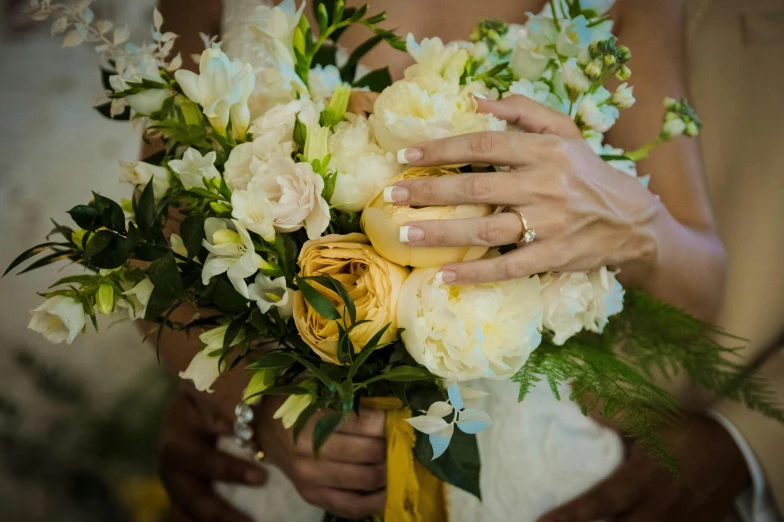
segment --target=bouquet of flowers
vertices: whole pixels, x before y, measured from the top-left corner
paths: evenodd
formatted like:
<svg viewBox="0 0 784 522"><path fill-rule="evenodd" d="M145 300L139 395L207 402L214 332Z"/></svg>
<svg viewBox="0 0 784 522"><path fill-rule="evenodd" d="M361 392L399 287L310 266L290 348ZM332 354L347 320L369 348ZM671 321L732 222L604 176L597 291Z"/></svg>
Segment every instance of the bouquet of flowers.
<svg viewBox="0 0 784 522"><path fill-rule="evenodd" d="M524 95L573 118L596 153L619 170L647 184L634 165L655 145L682 135L697 136L701 123L685 100L665 100L661 134L634 152L606 145L603 136L635 99L627 82L611 91L604 87L610 79L629 80L631 51L617 42L607 12L613 0L556 0L522 27L491 19L480 22L467 41L444 44L439 38L404 40L379 26L386 14L345 7L343 0L315 1L316 28L290 0L276 7L259 6L261 23L254 25L264 63L244 63L227 55L218 43L206 38L197 73L181 69L182 57L169 58L177 35L161 31L163 20L156 10L151 45L127 45L128 30L94 18L87 0L68 7L47 0L33 0L34 19L55 18L51 32L64 35L65 47L94 42L103 64L107 100L97 108L109 118L131 120L143 126L145 140L161 140L165 149L142 161L121 162L121 179L134 186L133 198L117 202L99 194L68 211L77 228L56 224L52 233L63 238L35 246L16 258L7 272L40 255L23 272L66 260L83 265L86 273L59 279L40 295L47 300L32 313L31 327L55 343L72 342L90 321L97 329L99 314L158 322L158 343L167 330L197 330L204 347L181 375L206 392L218 376L239 366L252 375L244 400L272 394L289 396L275 416L296 435L319 412L313 438L315 454L343 419L364 404L389 410L390 456L412 451L415 457L390 458L390 474L417 483L414 467L479 496L479 458L475 436L493 422L485 412L465 407L463 399L476 393L462 383L476 379L510 379L519 383L521 402L534 383L546 378L557 397L560 382L571 383L571 397L586 413L597 407L664 460L670 457L654 429L677 415L675 400L652 383L654 373L686 372L700 385L784 421L762 382L747 376L714 339L717 330L638 291L624 291L611 266L587 273L546 273L500 283L449 287L439 277L439 266L499 254L486 248L412 248L400 241L400 227L413 220L482 217L497 211L489 205L410 207L391 204L387 189L398 181L431 176L457 176L475 167L406 168L398 152L418 142L473 132L506 130L506 122L476 111L476 99ZM358 62L374 47L385 43L415 58L402 80L393 82L388 69L369 71ZM371 37L349 54L339 44L341 33L352 24L366 27ZM390 498L387 515L411 508L409 487ZM199 311L183 322L173 321L173 313L183 306Z"/></svg>

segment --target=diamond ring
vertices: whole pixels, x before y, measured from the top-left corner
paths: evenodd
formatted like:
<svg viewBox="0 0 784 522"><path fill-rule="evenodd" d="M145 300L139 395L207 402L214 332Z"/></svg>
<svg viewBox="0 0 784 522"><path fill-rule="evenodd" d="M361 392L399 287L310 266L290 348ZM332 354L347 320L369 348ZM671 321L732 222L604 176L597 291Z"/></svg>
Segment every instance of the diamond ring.
<svg viewBox="0 0 784 522"><path fill-rule="evenodd" d="M522 227L520 240L517 242L517 246L520 247L526 244L532 243L536 237L536 233L533 228L529 228L527 220L520 212L514 209L508 208L506 212L513 214L519 218Z"/></svg>

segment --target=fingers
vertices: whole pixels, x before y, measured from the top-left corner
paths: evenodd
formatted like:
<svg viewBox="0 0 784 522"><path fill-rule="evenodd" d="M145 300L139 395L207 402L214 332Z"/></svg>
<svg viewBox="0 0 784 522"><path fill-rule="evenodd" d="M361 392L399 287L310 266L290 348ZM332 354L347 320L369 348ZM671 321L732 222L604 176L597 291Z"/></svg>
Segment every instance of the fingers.
<svg viewBox="0 0 784 522"><path fill-rule="evenodd" d="M405 153L406 160L413 166L436 166L466 164L487 164L501 166L519 166L537 163L547 155L555 144L561 144L560 138L535 134L524 134L517 132L498 132L489 131L467 134L424 142L408 148Z"/></svg>
<svg viewBox="0 0 784 522"><path fill-rule="evenodd" d="M386 466L382 464L378 465L359 465L323 460L316 461L309 459L298 459L295 463L295 471L300 479L311 486L326 487L343 490L370 492L374 492L386 487Z"/></svg>
<svg viewBox="0 0 784 522"><path fill-rule="evenodd" d="M159 464L164 471L169 469L188 474L194 477L206 480L255 485L261 485L265 483L267 478L267 471L253 464L219 451L211 446L187 440L181 440L177 443L169 444L160 451Z"/></svg>
<svg viewBox="0 0 784 522"><path fill-rule="evenodd" d="M225 501L217 496L207 484L183 474L174 474L164 478L168 493L171 495L173 502L181 512L181 520L187 520L191 522L254 522L249 517L238 511Z"/></svg>
<svg viewBox="0 0 784 522"><path fill-rule="evenodd" d="M334 489L322 488L303 492L303 498L309 503L322 508L334 515L351 520L361 519L370 516L383 514L386 500L386 492L382 491L366 495L357 494Z"/></svg>
<svg viewBox="0 0 784 522"><path fill-rule="evenodd" d="M482 218L437 220L407 223L401 229L400 240L413 247L420 247L475 246L499 246L513 244L520 240L523 232L521 220L515 215L510 213L502 213Z"/></svg>
<svg viewBox="0 0 784 522"><path fill-rule="evenodd" d="M386 416L383 411L364 408L359 410L359 415L349 415L340 425L336 431L341 433L359 436L381 438L385 438L385 422Z"/></svg>
<svg viewBox="0 0 784 522"><path fill-rule="evenodd" d="M642 500L638 474L634 473L634 468L628 464L625 464L605 480L584 494L561 507L541 517L538 522L589 522L605 519L628 510Z"/></svg>
<svg viewBox="0 0 784 522"><path fill-rule="evenodd" d="M553 255L545 242L535 242L503 255L494 258L442 266L440 277L444 283L455 285L462 285L479 284L524 278L532 275L551 270L556 271L558 264L550 261Z"/></svg>
<svg viewBox="0 0 784 522"><path fill-rule="evenodd" d="M437 206L467 204L472 203L502 205L520 205L528 199L527 185L530 178L525 172L486 172L465 174L454 176L427 177L400 182L394 185L387 198L397 205L420 206Z"/></svg>
<svg viewBox="0 0 784 522"><path fill-rule="evenodd" d="M490 113L530 133L558 136L562 138L575 139L582 139L582 134L572 119L567 115L547 107L523 95L513 95L497 101L477 99L479 112Z"/></svg>

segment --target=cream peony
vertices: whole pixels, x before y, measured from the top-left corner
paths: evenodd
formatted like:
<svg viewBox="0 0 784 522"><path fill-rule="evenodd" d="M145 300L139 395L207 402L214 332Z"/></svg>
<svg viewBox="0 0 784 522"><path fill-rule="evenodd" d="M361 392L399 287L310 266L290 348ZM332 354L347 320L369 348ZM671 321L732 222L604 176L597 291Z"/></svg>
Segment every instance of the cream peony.
<svg viewBox="0 0 784 522"><path fill-rule="evenodd" d="M557 345L562 345L571 337L593 324L595 319L594 292L593 285L586 273L582 272L571 272L567 273L548 273L541 277L542 293L542 298L544 305L543 325L554 334L553 342Z"/></svg>
<svg viewBox="0 0 784 522"><path fill-rule="evenodd" d="M235 136L243 136L248 128L250 117L248 101L254 88L255 76L251 65L237 60L230 60L217 44L213 44L203 52L200 59L200 75L183 69L175 71L175 78L188 98L202 106L204 114L218 133L225 134L230 120Z"/></svg>
<svg viewBox="0 0 784 522"><path fill-rule="evenodd" d="M436 283L434 276L439 269L415 269L403 285L398 304L398 325L404 329L401 335L407 349L414 359L436 375L451 381L464 381L479 378L501 379L510 377L524 365L531 354L541 343L542 303L538 276L499 283L470 286L449 286Z"/></svg>
<svg viewBox="0 0 784 522"><path fill-rule="evenodd" d="M182 159L169 161L169 166L174 172L178 174L185 189L198 188L205 188L204 179L220 179L220 174L214 164L218 155L213 151L202 156L198 150L189 147L184 154Z"/></svg>
<svg viewBox="0 0 784 522"><path fill-rule="evenodd" d="M255 135L252 142L241 144L232 149L229 158L224 166L224 178L228 186L233 190L247 188L249 182L255 174L267 168L270 159L275 155L291 156L294 149L294 143L291 139L287 139L287 129L280 127L267 130Z"/></svg>
<svg viewBox="0 0 784 522"><path fill-rule="evenodd" d="M476 84L461 86L456 82L451 82L437 75L430 74L396 82L382 92L377 99L374 108L374 113L370 119L376 138L383 149L395 153L399 150L420 142L475 132L505 129L505 122L489 114L476 113L476 102L471 98L471 93L487 90L482 85Z"/></svg>
<svg viewBox="0 0 784 522"><path fill-rule="evenodd" d="M271 201L274 218L273 225L279 231L285 233L293 232L305 226L309 239L317 239L329 226L330 216L329 206L322 196L324 181L322 177L314 172L311 164L303 162L295 163L289 156L275 155L270 161L266 170L255 175L248 185L248 190L253 191L261 188Z"/></svg>
<svg viewBox="0 0 784 522"><path fill-rule="evenodd" d="M592 285L593 285L594 297L593 308L594 306L594 323L586 327L593 332L602 333L605 327L609 321L609 317L620 313L623 309L624 290L622 286L617 280L617 272L611 271L607 267L603 267L588 274Z"/></svg>
<svg viewBox="0 0 784 522"><path fill-rule="evenodd" d="M325 101L331 97L337 87L343 83L341 78L340 71L336 66L332 65L323 66L319 64L308 72L308 83L310 93L314 101Z"/></svg>
<svg viewBox="0 0 784 522"><path fill-rule="evenodd" d="M369 202L361 216L361 225L377 252L387 259L399 265L426 268L440 266L448 263L477 260L487 252L487 247L423 247L413 248L400 242L400 227L411 221L446 219L453 219L483 217L491 214L492 208L488 205L439 206L415 208L395 205L384 201L383 192ZM430 168L410 168L392 180L390 185L403 180L423 177L456 175L455 171L434 167Z"/></svg>
<svg viewBox="0 0 784 522"><path fill-rule="evenodd" d="M459 82L469 59L469 54L466 49L462 49L456 41L445 45L440 38L426 38L418 45L412 33L408 33L406 43L407 51L417 63L407 68L405 72L405 79L410 80L418 76L437 75L454 82Z"/></svg>
<svg viewBox="0 0 784 522"><path fill-rule="evenodd" d="M136 187L140 186L145 187L152 179L153 185L153 194L156 199L160 199L170 189L170 173L168 169L140 161L136 162L126 162L120 161L121 170L120 175L120 181L131 184Z"/></svg>
<svg viewBox="0 0 784 522"><path fill-rule="evenodd" d="M397 321L398 297L404 281L408 274L408 270L384 259L375 252L364 235L355 233L343 236L331 235L304 244L299 256L299 263L302 277L327 274L342 282L356 304L356 321L370 321L354 328L349 335L357 352L385 325L391 325L380 340L381 344L392 342L397 339ZM325 318L310 307L300 292L295 292L294 297L294 320L302 338L324 361L337 364L338 340L339 332L336 322ZM311 283L337 305L342 304L337 295L315 283Z"/></svg>
<svg viewBox="0 0 784 522"><path fill-rule="evenodd" d="M71 344L75 338L84 328L86 324L86 317L83 305L74 298L58 295L48 299L40 306L30 312L32 316L28 328L43 335L50 343L59 344L64 341Z"/></svg>
<svg viewBox="0 0 784 522"><path fill-rule="evenodd" d="M386 152L377 145L372 135L372 130L366 118L352 114L346 114L347 121L338 124L333 135L329 139L329 149L332 155L329 167L338 171L334 193L330 202L332 206L345 211L360 212L370 200L389 184L390 180L400 173L401 168L394 153Z"/></svg>

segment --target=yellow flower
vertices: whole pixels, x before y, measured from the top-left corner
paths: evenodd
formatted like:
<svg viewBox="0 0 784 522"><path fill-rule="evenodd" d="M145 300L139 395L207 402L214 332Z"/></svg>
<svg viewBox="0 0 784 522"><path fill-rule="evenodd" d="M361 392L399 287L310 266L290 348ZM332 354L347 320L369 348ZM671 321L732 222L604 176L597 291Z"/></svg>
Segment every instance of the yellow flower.
<svg viewBox="0 0 784 522"><path fill-rule="evenodd" d="M377 254L364 235L355 233L343 236L330 235L305 243L299 257L301 276L330 275L344 285L355 303L357 321L369 321L354 328L349 335L357 352L386 324L391 324L380 341L381 345L397 340L397 323L396 314L399 292L408 274L408 270L388 261ZM294 320L301 337L324 361L338 364L338 344L339 332L337 323L322 316L310 307L300 292L294 292ZM344 304L335 293L312 281L311 285L328 297L341 312Z"/></svg>
<svg viewBox="0 0 784 522"><path fill-rule="evenodd" d="M385 258L399 265L426 268L438 267L449 263L475 260L481 258L487 251L487 247L421 247L413 248L399 241L399 228L409 222L431 220L485 217L492 213L490 205L468 205L423 207L419 208L399 206L384 201L382 192L369 202L362 215L361 221L362 227L377 252ZM390 185L405 180L431 176L445 176L456 175L457 171L436 167L428 168L411 168L391 181Z"/></svg>

